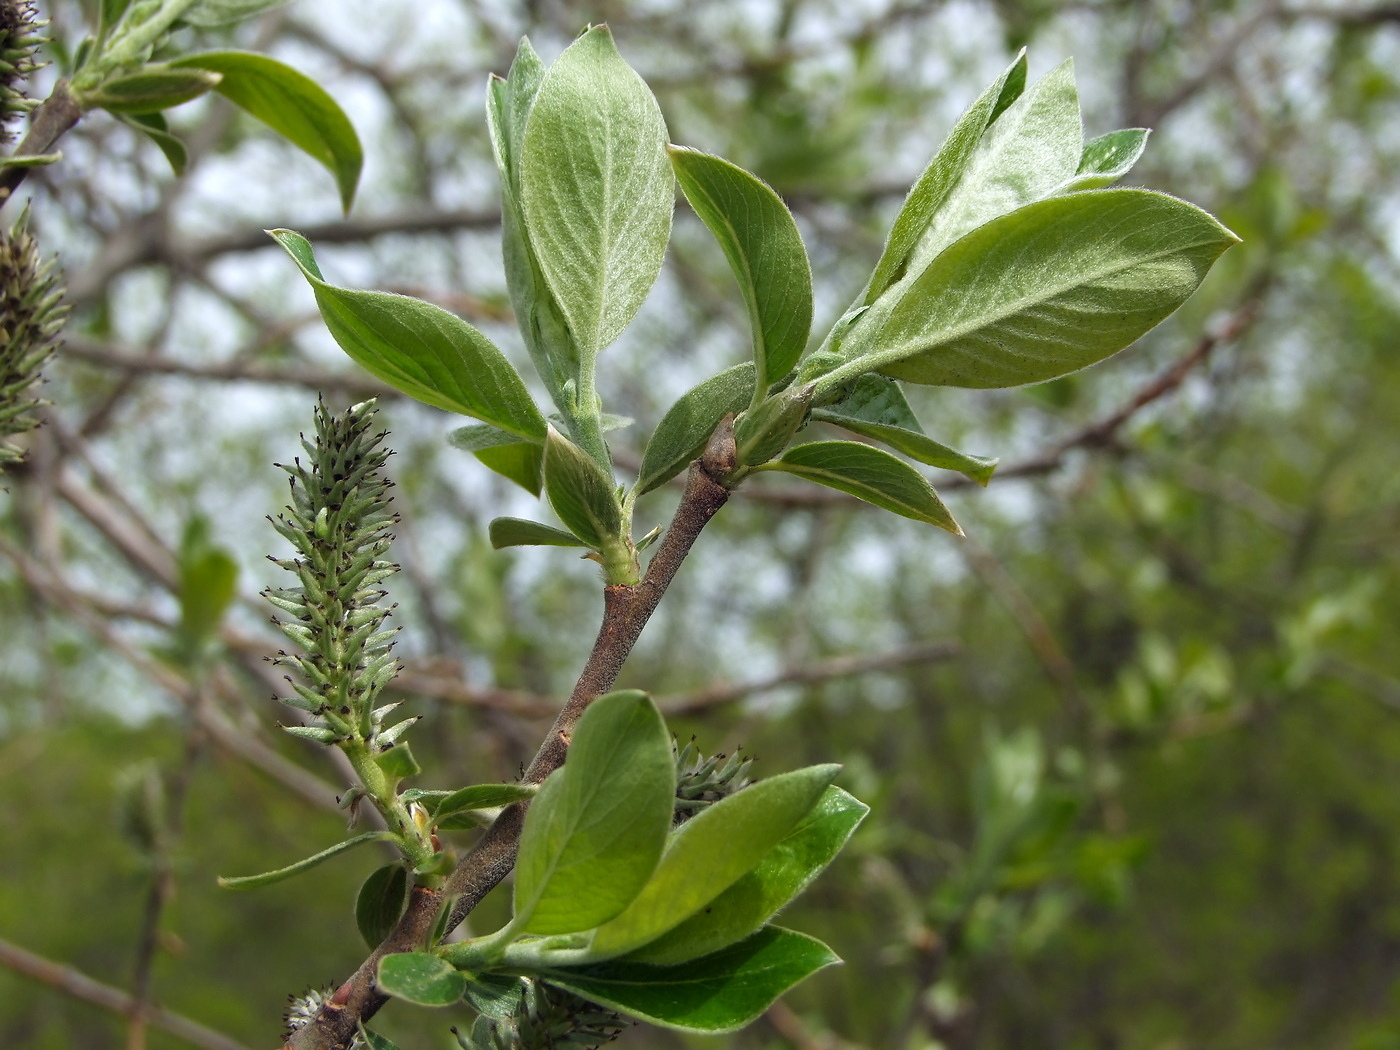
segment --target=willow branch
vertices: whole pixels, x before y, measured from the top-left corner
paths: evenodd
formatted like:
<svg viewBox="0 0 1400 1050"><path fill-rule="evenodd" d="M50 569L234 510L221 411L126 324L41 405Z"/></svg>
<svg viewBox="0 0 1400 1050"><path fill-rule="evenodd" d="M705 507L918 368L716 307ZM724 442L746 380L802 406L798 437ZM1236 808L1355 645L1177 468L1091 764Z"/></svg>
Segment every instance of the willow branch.
<svg viewBox="0 0 1400 1050"><path fill-rule="evenodd" d="M40 156L49 153L56 142L81 119L82 111L69 94L67 80L59 80L47 100L39 106L27 133L15 151L15 157ZM24 166L11 166L0 169L0 206L7 202L25 179L30 169Z"/></svg>
<svg viewBox="0 0 1400 1050"><path fill-rule="evenodd" d="M703 528L729 499L730 491L714 480L732 469L734 458L732 426L721 425L702 458L691 465L686 488L666 534L639 584L604 588L604 611L600 631L575 687L522 778L525 783L538 784L563 764L572 732L589 704L612 687L626 659ZM291 1035L283 1050L345 1050L361 1021L373 1016L387 1000L374 984L380 960L390 954L415 950L426 942L444 900L456 897L448 924L449 931L462 921L513 868L526 804L508 805L461 860L440 891L415 886L407 908L395 929L323 1006L314 1020Z"/></svg>
<svg viewBox="0 0 1400 1050"><path fill-rule="evenodd" d="M96 980L71 967L57 963L0 939L0 965L80 1000L129 1018L137 1013L139 1005L131 995ZM246 1046L230 1037L187 1018L160 1007L154 1007L145 1012L145 1019L150 1026L170 1034L204 1050L249 1050Z"/></svg>

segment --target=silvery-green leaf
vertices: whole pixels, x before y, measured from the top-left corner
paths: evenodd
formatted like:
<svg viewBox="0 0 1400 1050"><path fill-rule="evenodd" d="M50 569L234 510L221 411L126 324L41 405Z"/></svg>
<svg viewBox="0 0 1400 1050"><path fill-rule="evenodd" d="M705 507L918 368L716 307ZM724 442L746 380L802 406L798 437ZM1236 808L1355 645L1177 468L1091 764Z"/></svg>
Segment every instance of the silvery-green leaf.
<svg viewBox="0 0 1400 1050"><path fill-rule="evenodd" d="M910 382L983 388L1013 386L1047 380L1081 369L1123 349L1166 317L1193 293L1217 257L1239 239L1207 213L1178 199L1145 190L1113 189L1052 197L991 221L950 247L913 282L872 341L873 352L833 373L875 370Z"/></svg>
<svg viewBox="0 0 1400 1050"><path fill-rule="evenodd" d="M549 68L531 105L520 150L520 202L530 244L582 355L581 369L589 370L598 352L615 340L637 312L659 272L669 236L674 200L674 181L666 151L667 133L660 109L645 82L620 58L606 25L587 30Z"/></svg>
<svg viewBox="0 0 1400 1050"><path fill-rule="evenodd" d="M1018 98L1024 88L1027 65L1024 48L1012 64L973 104L959 119L909 193L894 222L865 294L864 303L870 305L902 275L909 255L951 193L956 189L980 140L992 121Z"/></svg>
<svg viewBox="0 0 1400 1050"><path fill-rule="evenodd" d="M724 159L674 145L669 150L677 178L692 208L717 239L737 279L749 316L757 371L756 390L760 394L792 370L806 345L812 318L812 281L808 258L797 226L783 201L765 182Z"/></svg>
<svg viewBox="0 0 1400 1050"><path fill-rule="evenodd" d="M494 518L487 529L492 548L499 549L515 546L551 546L582 547L586 545L571 533L538 522L510 517Z"/></svg>
<svg viewBox="0 0 1400 1050"><path fill-rule="evenodd" d="M998 216L1050 194L1076 172L1083 150L1082 124L1071 59L1050 72L1003 111L982 138L958 180L915 247L906 272L917 275L942 250L969 231Z"/></svg>
<svg viewBox="0 0 1400 1050"><path fill-rule="evenodd" d="M239 21L264 11L284 4L288 0L198 0L182 16L182 21L191 25L202 27L211 27L224 25Z"/></svg>
<svg viewBox="0 0 1400 1050"><path fill-rule="evenodd" d="M1077 173L1061 188L1060 193L1107 187L1126 175L1143 153L1150 133L1149 129L1133 128L1111 132L1086 142Z"/></svg>

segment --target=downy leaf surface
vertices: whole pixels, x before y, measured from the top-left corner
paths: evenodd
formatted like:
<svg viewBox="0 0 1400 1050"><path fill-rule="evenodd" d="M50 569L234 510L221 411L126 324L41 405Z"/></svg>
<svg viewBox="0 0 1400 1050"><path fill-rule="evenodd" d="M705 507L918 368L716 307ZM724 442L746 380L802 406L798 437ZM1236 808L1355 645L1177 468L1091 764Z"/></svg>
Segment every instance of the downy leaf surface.
<svg viewBox="0 0 1400 1050"><path fill-rule="evenodd" d="M622 913L596 931L589 950L598 958L627 953L647 944L690 917L748 872L810 812L841 767L829 764L808 767L760 781L706 808L671 835L655 873Z"/></svg>
<svg viewBox="0 0 1400 1050"><path fill-rule="evenodd" d="M613 918L630 903L654 871L672 821L675 780L670 738L660 713L646 693L623 690L595 700L581 718L573 736L564 766L549 776L530 807L521 836L514 889L515 921L522 932L561 934L591 929Z"/></svg>
<svg viewBox="0 0 1400 1050"><path fill-rule="evenodd" d="M587 30L550 66L531 105L520 149L520 205L538 263L580 349L582 369L591 370L596 354L615 340L637 312L659 273L669 235L674 201L674 180L666 152L667 134L661 112L649 88L619 55L606 25Z"/></svg>
<svg viewBox="0 0 1400 1050"><path fill-rule="evenodd" d="M669 153L678 181L693 210L718 241L736 277L746 306L752 331L757 392L764 391L794 368L806 345L812 318L812 281L809 261L797 225L779 195L760 179L728 161L696 150L672 146Z"/></svg>
<svg viewBox="0 0 1400 1050"><path fill-rule="evenodd" d="M1150 131L1141 127L1111 132L1086 142L1077 173L1062 187L1061 192L1068 192L1107 187L1126 175L1144 152Z"/></svg>
<svg viewBox="0 0 1400 1050"><path fill-rule="evenodd" d="M660 967L620 960L580 968L545 972L545 980L592 1001L649 1023L684 1032L715 1034L736 1031L759 1017L778 997L811 974L840 961L832 950L812 937L775 927L768 927L753 936L720 952L673 967Z"/></svg>
<svg viewBox="0 0 1400 1050"><path fill-rule="evenodd" d="M1012 64L960 117L929 164L911 189L893 224L863 300L866 305L873 304L887 288L902 276L908 258L936 215L959 184L987 128L1005 108L1019 98L1024 88L1027 64L1024 48Z"/></svg>
<svg viewBox="0 0 1400 1050"><path fill-rule="evenodd" d="M547 425L516 371L489 339L455 315L423 300L389 293L341 288L327 283L322 277L309 242L292 230L269 231L299 266L312 287L327 329L346 353L369 372L407 395L441 409L474 417L533 442L542 442Z"/></svg>
<svg viewBox="0 0 1400 1050"><path fill-rule="evenodd" d="M1148 191L1127 189L1079 193L1043 200L985 224L947 250L917 278L876 336L866 364L892 377L916 383L983 388L1014 386L1052 379L1088 366L1126 347L1181 305L1199 285L1213 262L1239 239L1207 213L1176 198Z"/></svg>
<svg viewBox="0 0 1400 1050"><path fill-rule="evenodd" d="M962 532L927 480L919 472L888 452L858 442L838 441L819 441L796 446L767 466L843 492L905 517L932 524L958 535Z"/></svg>

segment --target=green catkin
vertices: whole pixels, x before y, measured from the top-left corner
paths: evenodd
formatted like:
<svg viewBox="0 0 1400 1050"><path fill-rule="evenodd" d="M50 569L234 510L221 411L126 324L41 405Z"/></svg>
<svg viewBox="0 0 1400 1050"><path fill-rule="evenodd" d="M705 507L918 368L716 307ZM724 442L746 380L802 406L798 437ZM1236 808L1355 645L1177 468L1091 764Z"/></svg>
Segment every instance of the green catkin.
<svg viewBox="0 0 1400 1050"><path fill-rule="evenodd" d="M39 32L48 24L48 20L38 20L33 4L27 0L0 0L0 145L8 145L15 137L14 125L39 103L26 95L25 80L44 65L35 60L36 50L48 40Z"/></svg>
<svg viewBox="0 0 1400 1050"><path fill-rule="evenodd" d="M693 737L683 749L673 740L673 753L676 764L677 785L674 823L680 824L708 806L743 789L750 783L748 776L753 760L736 752L730 757L722 753L707 757L701 754Z"/></svg>
<svg viewBox="0 0 1400 1050"><path fill-rule="evenodd" d="M382 626L393 607L378 604L387 593L378 586L398 569L386 559L397 517L389 507L391 482L381 472L390 452L381 446L386 433L376 429L376 404L369 400L335 416L321 401L316 408L314 440L301 439L309 462L298 459L289 467L292 502L272 524L296 549L296 558L270 560L296 575L300 586L267 590L262 593L285 617L272 620L302 651L294 655L280 651L274 662L296 666L303 679L282 702L314 716L308 725L286 727L290 732L328 743L355 741L375 753L393 745L416 719L409 719L385 728L384 719L398 704L375 706L377 696L400 668L391 650L396 632Z"/></svg>
<svg viewBox="0 0 1400 1050"><path fill-rule="evenodd" d="M34 394L46 362L53 356L68 309L62 301L64 292L53 262L42 260L35 240L29 232L27 213L7 232L0 232L0 470L24 458L22 448L4 440L26 432L39 425L35 411L42 403Z"/></svg>

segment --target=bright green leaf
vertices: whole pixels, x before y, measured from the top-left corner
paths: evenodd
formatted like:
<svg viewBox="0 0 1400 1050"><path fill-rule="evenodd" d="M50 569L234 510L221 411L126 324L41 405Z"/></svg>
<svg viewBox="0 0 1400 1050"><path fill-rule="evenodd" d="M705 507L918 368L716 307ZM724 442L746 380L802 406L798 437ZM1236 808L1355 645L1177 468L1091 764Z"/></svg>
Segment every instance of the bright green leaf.
<svg viewBox="0 0 1400 1050"><path fill-rule="evenodd" d="M635 691L614 692L592 702L576 727L563 768L550 775L530 807L521 836L514 891L516 920L523 932L558 934L590 929L620 913L645 884L661 855L673 814L675 771L670 738L660 714L648 695Z"/></svg>
<svg viewBox="0 0 1400 1050"><path fill-rule="evenodd" d="M388 293L340 288L323 281L309 242L294 231L276 229L269 234L295 259L313 289L327 328L345 352L370 373L416 399L445 410L472 416L531 441L543 441L546 424L516 371L488 339L454 314L421 300Z"/></svg>
<svg viewBox="0 0 1400 1050"><path fill-rule="evenodd" d="M987 223L944 252L910 287L873 341L874 351L856 367L919 383L985 388L1045 381L1081 369L1123 349L1171 313L1195 290L1217 257L1239 239L1204 211L1172 197L1142 190L1108 190L1051 198Z"/></svg>
<svg viewBox="0 0 1400 1050"><path fill-rule="evenodd" d="M165 119L160 113L128 114L117 113L116 118L150 139L162 152L171 166L173 172L177 177L183 174L188 160L187 150L181 140L169 132Z"/></svg>
<svg viewBox="0 0 1400 1050"><path fill-rule="evenodd" d="M837 786L829 786L814 809L749 871L699 912L653 942L626 956L627 960L660 965L674 965L715 952L753 934L802 891L835 858L870 809Z"/></svg>
<svg viewBox="0 0 1400 1050"><path fill-rule="evenodd" d="M526 784L483 784L465 787L451 793L439 801L433 812L436 818L460 811L485 809L503 806L534 797L538 790L537 786Z"/></svg>
<svg viewBox="0 0 1400 1050"><path fill-rule="evenodd" d="M380 961L376 983L381 991L389 995L418 1005L436 1007L450 1006L460 1000L466 987L466 979L454 968L439 956L422 952L390 954Z"/></svg>
<svg viewBox="0 0 1400 1050"><path fill-rule="evenodd" d="M902 276L909 255L949 196L957 187L984 133L993 120L1018 97L1024 86L1026 74L1026 59L1024 48L1012 64L959 119L927 167L911 189L891 228L884 250L872 276L863 301L867 305L874 303L887 288Z"/></svg>
<svg viewBox="0 0 1400 1050"><path fill-rule="evenodd" d="M84 108L103 108L115 113L133 114L152 113L183 104L201 96L217 86L221 79L219 73L198 69L186 69L160 65L145 66L130 74L106 80L94 90L82 93L80 101Z"/></svg>
<svg viewBox="0 0 1400 1050"><path fill-rule="evenodd" d="M716 427L726 414L742 412L750 403L756 367L750 362L745 362L706 380L683 395L667 412L651 436L645 450L637 486L638 494L644 494L666 483L700 455Z"/></svg>
<svg viewBox="0 0 1400 1050"><path fill-rule="evenodd" d="M549 67L530 108L520 149L520 203L529 238L541 268L582 354L583 379L591 387L592 360L630 323L659 273L669 236L675 187L666 150L667 134L660 110L646 83L620 58L606 25L587 30Z"/></svg>
<svg viewBox="0 0 1400 1050"><path fill-rule="evenodd" d="M659 967L620 960L576 969L550 971L544 979L585 998L638 1019L680 1031L711 1034L736 1031L759 1017L781 994L814 973L841 960L826 946L813 938L776 927L767 927L748 939L713 954L675 967Z"/></svg>
<svg viewBox="0 0 1400 1050"><path fill-rule="evenodd" d="M475 453L477 459L491 470L516 483L537 497L541 494L543 479L543 445L535 442L521 442L482 450Z"/></svg>
<svg viewBox="0 0 1400 1050"><path fill-rule="evenodd" d="M925 436L897 383L883 376L867 373L859 379L850 394L833 405L812 410L812 418L837 425L852 432L877 440L925 464L959 472L984 485L990 480L998 461L994 459L969 455L950 448Z"/></svg>
<svg viewBox="0 0 1400 1050"><path fill-rule="evenodd" d="M232 889L248 889L268 885L302 873L342 853L368 842L396 840L396 836L388 831L366 833L349 839L285 868L252 876L238 877L219 877L217 881L220 887Z"/></svg>
<svg viewBox="0 0 1400 1050"><path fill-rule="evenodd" d="M238 565L229 553L222 548L214 547L200 550L182 558L179 568L178 598L180 603L182 632L192 640L202 640L213 633L235 595Z"/></svg>
<svg viewBox="0 0 1400 1050"><path fill-rule="evenodd" d="M670 155L677 179L694 211L716 237L737 279L748 311L754 342L754 359L757 370L756 389L761 393L793 369L806 345L812 318L812 282L809 262L798 228L780 196L757 177L722 158L672 145Z"/></svg>
<svg viewBox="0 0 1400 1050"><path fill-rule="evenodd" d="M407 743L401 743L375 755L374 762L388 777L395 781L421 774L421 769L413 756Z"/></svg>
<svg viewBox="0 0 1400 1050"><path fill-rule="evenodd" d="M359 1027L359 1035L365 1043L368 1050L401 1050L398 1046L386 1037L365 1028L362 1022Z"/></svg>
<svg viewBox="0 0 1400 1050"><path fill-rule="evenodd" d="M780 459L767 464L766 469L780 470L841 491L903 516L932 524L958 535L962 532L927 480L919 472L889 453L858 442L822 441L795 446Z"/></svg>
<svg viewBox="0 0 1400 1050"><path fill-rule="evenodd" d="M408 895L407 871L402 863L393 863L377 869L370 874L359 890L356 903L355 914L357 928L369 949L377 948L395 927L406 906Z"/></svg>
<svg viewBox="0 0 1400 1050"><path fill-rule="evenodd" d="M448 436L448 443L461 450L473 453L518 443L520 436L487 424L473 424L453 430Z"/></svg>
<svg viewBox="0 0 1400 1050"><path fill-rule="evenodd" d="M622 529L622 511L612 477L590 457L551 426L545 441L543 464L544 488L552 507L569 530L586 545L600 551L618 537Z"/></svg>
<svg viewBox="0 0 1400 1050"><path fill-rule="evenodd" d="M311 78L267 55L231 50L199 53L181 57L170 65L213 71L222 76L215 90L328 168L336 180L344 210L348 212L353 201L363 162L362 147L352 124L335 100Z"/></svg>
<svg viewBox="0 0 1400 1050"><path fill-rule="evenodd" d="M1148 129L1134 128L1111 132L1087 142L1076 174L1061 189L1061 193L1107 187L1126 175L1143 153L1150 133Z"/></svg>
<svg viewBox="0 0 1400 1050"><path fill-rule="evenodd" d="M488 529L489 539L494 550L515 546L550 546L581 547L586 545L571 533L534 521L510 517L492 519Z"/></svg>
<svg viewBox="0 0 1400 1050"><path fill-rule="evenodd" d="M775 776L749 786L703 810L672 835L655 873L624 911L596 931L590 950L597 958L626 953L652 941L689 918L750 870L810 812L841 767L834 765L818 765Z"/></svg>

